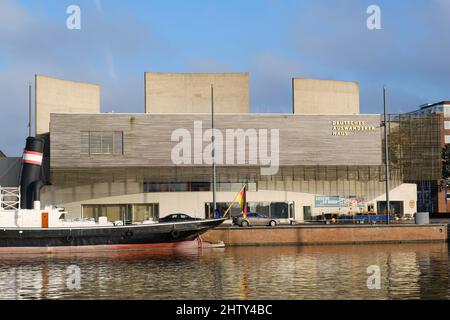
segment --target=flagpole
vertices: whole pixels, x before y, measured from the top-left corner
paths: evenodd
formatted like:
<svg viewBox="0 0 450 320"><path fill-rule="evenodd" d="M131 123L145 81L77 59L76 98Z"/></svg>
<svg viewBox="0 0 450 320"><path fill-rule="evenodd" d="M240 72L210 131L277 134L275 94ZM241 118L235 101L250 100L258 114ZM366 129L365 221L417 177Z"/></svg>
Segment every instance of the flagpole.
<svg viewBox="0 0 450 320"><path fill-rule="evenodd" d="M385 182L386 198L386 202L387 224L390 224L390 210L389 189L389 181L390 177L389 168L389 159L388 138L388 132L387 134L388 127L387 116L386 95L386 88L384 85L383 89L383 93L384 113L384 128L385 160L385 176L386 174Z"/></svg>
<svg viewBox="0 0 450 320"><path fill-rule="evenodd" d="M32 113L32 100L31 102L32 86L30 81L29 86L29 93L28 91L29 99L29 106L28 123L28 136L31 137L32 135L32 119L31 121Z"/></svg>
<svg viewBox="0 0 450 320"><path fill-rule="evenodd" d="M227 209L224 214L223 217L225 217L231 208L234 203L235 203L236 199L238 196L246 186L246 184L244 184L244 185L236 195L235 197L228 208Z"/></svg>
<svg viewBox="0 0 450 320"><path fill-rule="evenodd" d="M214 93L213 84L211 84L211 112L212 120L211 118L212 128L212 138L211 136L212 142L212 176L213 184L212 182L213 200L213 216L217 209L216 196L216 171L215 150L215 140L214 119Z"/></svg>

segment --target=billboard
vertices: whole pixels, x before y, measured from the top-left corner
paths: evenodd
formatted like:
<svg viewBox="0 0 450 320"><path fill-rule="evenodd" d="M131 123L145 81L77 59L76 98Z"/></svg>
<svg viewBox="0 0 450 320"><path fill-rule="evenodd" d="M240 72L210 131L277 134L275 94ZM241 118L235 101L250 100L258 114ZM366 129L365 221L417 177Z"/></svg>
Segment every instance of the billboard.
<svg viewBox="0 0 450 320"><path fill-rule="evenodd" d="M357 207L359 208L364 207L365 198L360 196L315 196L315 207L329 208L352 207Z"/></svg>

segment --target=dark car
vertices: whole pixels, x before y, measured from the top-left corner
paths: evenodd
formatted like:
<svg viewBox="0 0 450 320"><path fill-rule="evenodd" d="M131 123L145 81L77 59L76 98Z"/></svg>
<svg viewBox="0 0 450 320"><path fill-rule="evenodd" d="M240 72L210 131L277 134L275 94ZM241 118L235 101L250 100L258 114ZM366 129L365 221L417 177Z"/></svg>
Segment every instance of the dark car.
<svg viewBox="0 0 450 320"><path fill-rule="evenodd" d="M194 218L188 215L181 213L175 213L159 219L158 221L161 222L174 222L191 221L202 220L198 218Z"/></svg>

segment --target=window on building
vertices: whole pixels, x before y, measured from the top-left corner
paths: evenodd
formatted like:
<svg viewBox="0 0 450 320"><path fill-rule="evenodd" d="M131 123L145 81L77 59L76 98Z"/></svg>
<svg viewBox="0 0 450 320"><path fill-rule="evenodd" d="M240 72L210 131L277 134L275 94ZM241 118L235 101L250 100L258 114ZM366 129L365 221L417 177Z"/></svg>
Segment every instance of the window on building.
<svg viewBox="0 0 450 320"><path fill-rule="evenodd" d="M444 137L445 141L445 144L449 144L450 142L450 135L445 135L445 139Z"/></svg>
<svg viewBox="0 0 450 320"><path fill-rule="evenodd" d="M132 219L133 222L141 222L147 220L158 220L159 216L159 204L155 203L151 203L153 204L134 204L133 206Z"/></svg>
<svg viewBox="0 0 450 320"><path fill-rule="evenodd" d="M190 191L208 191L212 190L212 188L211 183L207 182L192 182L190 185Z"/></svg>
<svg viewBox="0 0 450 320"><path fill-rule="evenodd" d="M123 132L119 131L113 131L109 132L105 131L100 131L96 132L92 131L81 132L81 154L123 154Z"/></svg>
<svg viewBox="0 0 450 320"><path fill-rule="evenodd" d="M270 202L257 202L253 203L249 203L248 206L250 211L257 212L265 216L270 216Z"/></svg>
<svg viewBox="0 0 450 320"><path fill-rule="evenodd" d="M98 223L98 218L102 216L106 216L109 222L122 221L126 224L137 223L147 220L157 220L159 216L159 203L148 203L146 204L123 204L95 205L97 204L82 205L82 218L94 218Z"/></svg>
<svg viewBox="0 0 450 320"><path fill-rule="evenodd" d="M217 191L232 192L239 192L242 188L244 183L233 183L225 182L227 183L219 182L217 183L216 184L216 189ZM257 187L255 182L248 182L246 183L247 187L247 191L257 191Z"/></svg>
<svg viewBox="0 0 450 320"><path fill-rule="evenodd" d="M450 129L450 121L444 121L444 127L447 131L448 130Z"/></svg>
<svg viewBox="0 0 450 320"><path fill-rule="evenodd" d="M273 218L283 219L287 219L289 216L289 211L288 205L287 203L277 202L275 203L271 203L270 212L270 216Z"/></svg>
<svg viewBox="0 0 450 320"><path fill-rule="evenodd" d="M443 109L444 113L444 117L446 118L450 118L450 106L445 106L443 107L444 111Z"/></svg>
<svg viewBox="0 0 450 320"><path fill-rule="evenodd" d="M248 212L254 212L262 214L264 216L277 219L284 219L288 218L293 215L289 213L289 203L285 202L247 202ZM233 217L237 216L241 214L242 210L238 203L234 203L228 212ZM219 202L215 204L217 208L221 214L223 216L226 211L231 203L229 202L225 203ZM205 218L210 218L212 215L213 203L205 203Z"/></svg>
<svg viewBox="0 0 450 320"><path fill-rule="evenodd" d="M207 191L212 191L212 184L209 182L157 182L143 181L143 192L184 192ZM216 190L219 192L225 191L232 192L239 192L243 186L244 183L216 183ZM255 182L250 182L252 183L247 183L247 191L257 191L257 186Z"/></svg>
<svg viewBox="0 0 450 320"><path fill-rule="evenodd" d="M116 204L110 205L82 205L82 218L94 218L98 223L98 218L102 216L106 216L109 222L122 221L124 222L129 220L130 212L130 208L128 205Z"/></svg>

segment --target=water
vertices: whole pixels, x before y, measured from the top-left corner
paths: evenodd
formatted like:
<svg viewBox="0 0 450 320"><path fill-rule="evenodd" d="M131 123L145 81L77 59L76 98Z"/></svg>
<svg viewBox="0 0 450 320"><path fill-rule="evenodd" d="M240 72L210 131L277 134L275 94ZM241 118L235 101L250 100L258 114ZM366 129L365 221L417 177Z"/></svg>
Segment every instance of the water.
<svg viewBox="0 0 450 320"><path fill-rule="evenodd" d="M96 255L91 254L23 255L0 255L0 299L334 299L449 299L449 251L446 243L425 244L379 245L285 247L250 247L181 251L164 250L140 252L134 251ZM380 289L367 289L367 266L378 265L381 277Z"/></svg>

